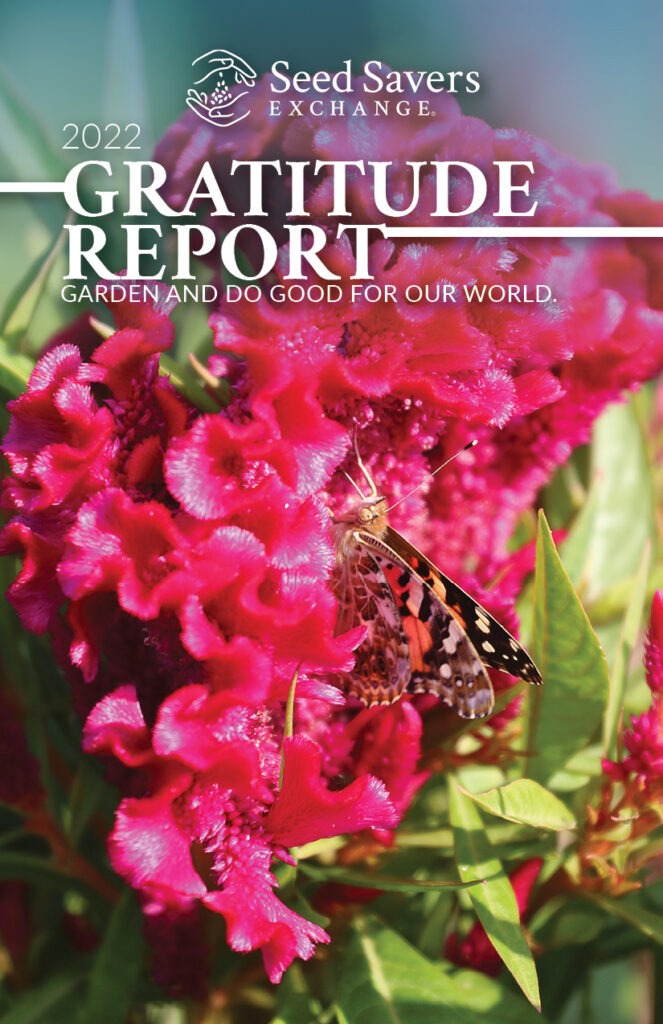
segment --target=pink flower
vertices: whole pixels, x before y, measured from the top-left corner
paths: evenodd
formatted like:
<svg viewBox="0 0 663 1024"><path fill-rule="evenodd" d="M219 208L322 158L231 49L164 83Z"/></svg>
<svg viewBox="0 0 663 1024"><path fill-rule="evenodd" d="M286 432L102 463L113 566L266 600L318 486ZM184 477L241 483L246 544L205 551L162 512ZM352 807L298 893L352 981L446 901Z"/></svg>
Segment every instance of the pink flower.
<svg viewBox="0 0 663 1024"><path fill-rule="evenodd" d="M137 889L155 922L178 919L182 934L201 905L224 917L229 945L238 952L261 948L269 976L277 981L294 957L308 958L327 934L276 897L273 860L292 861L287 848L332 835L371 829L373 841L386 843L425 777L419 766L424 700L355 714L328 680L349 669L363 630L336 637L337 603L329 582L334 560L329 514L344 508L356 470L352 439L392 505L423 481L424 486L393 509L392 522L515 629L512 604L529 555L507 551L514 524L555 469L588 434L593 420L605 404L663 367L660 254L653 247L615 242L593 246L521 241L411 243L380 240L370 246L376 284L395 288L396 301L376 303L346 294L337 304L242 302L214 313L211 372L226 378L231 398L218 412L200 414L160 372L159 357L172 343L173 330L164 301L112 305L117 331L97 345L82 324L74 325L68 343L50 348L36 366L27 392L13 403L4 450L12 471L2 500L11 517L0 541L3 550L23 553L23 568L9 595L28 629L49 631L86 723L86 748L108 758L123 793L109 847L113 867ZM535 159L539 224L609 224L656 214L653 206L618 192L606 173L581 168L535 139L463 117L452 98L440 96L434 119L381 119L361 131L335 119L243 125L220 136L188 115L162 142L158 158L170 166L170 201L187 193L206 157L222 175L233 160L271 154L288 159L390 158L390 201L406 203L412 172L406 160L469 159L487 168L494 159ZM557 303L408 302L403 289L499 285L532 286L548 282ZM331 228L323 259L347 280L355 256L328 218L334 182L327 171L305 183L313 223ZM366 176L349 174L347 199L358 217L372 224L379 217ZM433 177L423 172L419 210L397 223L429 223L435 199ZM270 194L269 223L280 236L286 192L278 178ZM432 481L427 474L475 435L482 442ZM284 741L284 704L296 673L295 734ZM645 741L652 752L654 721L633 729L632 759ZM241 210L246 182L232 178L228 200ZM657 653L650 647L650 677L658 673ZM273 278L283 284L284 248Z"/></svg>
<svg viewBox="0 0 663 1024"><path fill-rule="evenodd" d="M641 715L632 717L630 728L623 731L622 741L627 753L617 762L603 760L603 771L613 780L624 782L632 778L646 800L660 802L663 797L663 698L662 694L663 676L663 591L657 591L653 597L650 621L645 648L645 659L646 679L653 696L652 706Z"/></svg>
<svg viewBox="0 0 663 1024"><path fill-rule="evenodd" d="M651 615L645 650L645 664L647 684L655 697L660 698L663 692L663 591L657 591L654 595L652 602Z"/></svg>
<svg viewBox="0 0 663 1024"><path fill-rule="evenodd" d="M122 329L96 347L87 362L77 347L68 343L48 350L36 366L25 394L7 405L13 417L2 448L13 472L3 483L3 503L15 516L5 531L0 544L2 551L25 551L24 569L10 590L10 597L30 628L41 632L52 626L64 596L55 575L77 514L89 499L117 485L141 500L164 493L159 459L165 442L185 428L188 411L167 380L158 377L158 353L172 340L172 328L165 314L133 307L136 322L147 326ZM110 389L110 396L100 401L93 386L94 381Z"/></svg>
<svg viewBox="0 0 663 1024"><path fill-rule="evenodd" d="M301 401L358 434L361 453L392 503L473 436L481 442L471 456L457 462L393 514L407 526L410 536L453 575L487 585L507 563L507 545L518 517L573 449L588 439L592 422L604 406L663 368L663 263L659 246L644 242L575 243L507 239L489 241L376 241L371 247L371 266L377 285L394 287L396 300L373 303L348 295L334 304L237 302L213 318L217 348L243 358L253 412L272 403L283 373L299 372ZM268 78L259 83L251 134L241 127L220 137L188 114L170 128L157 147L157 157L170 170L165 192L176 207L183 203L206 159L221 182L230 208L239 216L246 208L248 178L230 174L232 159L306 160L307 223L323 226L330 238L323 259L348 282L354 258L347 238L334 241L337 219L327 216L334 198L331 167L312 173L315 161L389 160L389 200L403 207L412 196L412 161L424 162L416 212L389 219L376 209L369 175L349 170L346 202L356 222L424 225L447 223L431 216L436 202L433 161L465 159L487 170L493 160L530 160L534 163L538 225L659 223L662 208L644 197L620 192L607 171L582 167L526 133L493 129L477 119L463 116L455 100L444 94L433 99L435 118L345 120L334 116L260 119L260 96L267 95ZM542 282L552 289L553 301L541 304L472 302L463 298L462 287L534 287ZM269 179L268 228L281 240L288 206L287 164L284 175ZM238 217L209 217L209 204L199 201L199 210L216 232L226 231ZM403 297L408 284L431 289L429 301L409 302ZM480 221L495 223L496 197L491 190ZM444 284L456 286L456 302L444 302L433 297ZM334 500L342 500L347 484L337 476L331 488ZM246 408L246 390L236 366L237 402ZM276 278L283 283L284 247ZM459 202L465 182L453 182ZM352 457L343 468L354 474Z"/></svg>
<svg viewBox="0 0 663 1024"><path fill-rule="evenodd" d="M246 700L261 701L270 694L284 697L297 664L310 671L341 670L351 662L354 638L334 639L335 602L326 582L333 557L326 510L312 498L346 449L344 430L325 418L315 400L294 417L289 393L282 399L277 380L287 389L294 387L291 371L274 374L271 396L238 423L224 413L196 417L158 371L157 354L172 341L172 327L162 310L135 304L113 306L122 328L95 348L87 362L73 345L51 349L35 369L28 392L12 405L13 421L4 446L15 476L6 483L5 502L16 514L2 538L5 550L24 551L24 569L9 593L28 627L69 636L68 664L103 692L133 681L148 720L153 720L162 698L179 686L202 682L241 689ZM95 390L90 381L105 385L106 393ZM66 607L66 626L59 616Z"/></svg>
<svg viewBox="0 0 663 1024"><path fill-rule="evenodd" d="M283 742L283 778L279 785L280 758L274 721L269 712L234 704L226 694L211 696L204 687L184 687L163 702L150 740L129 687L100 701L86 724L86 749L96 752L111 752L135 765L137 749L144 749L140 759L151 766L152 783L146 796L122 801L109 847L115 869L157 904L180 911L199 901L225 918L230 946L241 953L260 947L270 979L277 982L294 957L310 958L316 942L328 942L327 934L286 907L272 892L277 882L269 869L273 858L293 862L286 848L327 836L370 827L393 827L398 818L381 781L365 774L340 791L328 790L321 777L321 755L316 743L302 735ZM118 744L117 724L121 726L122 743Z"/></svg>

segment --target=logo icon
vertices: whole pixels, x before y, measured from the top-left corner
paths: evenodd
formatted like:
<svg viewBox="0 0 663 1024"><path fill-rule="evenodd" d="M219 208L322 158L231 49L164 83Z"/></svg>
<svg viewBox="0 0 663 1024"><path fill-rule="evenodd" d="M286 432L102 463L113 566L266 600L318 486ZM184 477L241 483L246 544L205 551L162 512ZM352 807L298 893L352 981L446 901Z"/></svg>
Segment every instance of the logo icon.
<svg viewBox="0 0 663 1024"><path fill-rule="evenodd" d="M203 72L202 76L193 83L197 87L205 85L206 92L193 87L188 90L186 103L199 117L211 124L224 127L235 124L247 117L250 111L242 100L254 85L257 75L255 71L246 61L229 51L215 48L193 60L192 65Z"/></svg>

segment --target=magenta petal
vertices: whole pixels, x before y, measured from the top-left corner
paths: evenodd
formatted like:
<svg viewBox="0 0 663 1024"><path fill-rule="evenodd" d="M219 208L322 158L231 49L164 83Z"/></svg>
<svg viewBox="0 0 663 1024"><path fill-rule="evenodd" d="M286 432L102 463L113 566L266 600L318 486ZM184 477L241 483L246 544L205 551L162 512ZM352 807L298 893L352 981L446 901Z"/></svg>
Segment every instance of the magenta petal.
<svg viewBox="0 0 663 1024"><path fill-rule="evenodd" d="M167 902L177 901L177 897L202 898L208 890L193 866L190 853L190 840L179 828L172 814L169 796L162 799L125 799L118 809L115 827L109 841L109 853L112 866L135 887L159 896Z"/></svg>
<svg viewBox="0 0 663 1024"><path fill-rule="evenodd" d="M284 768L282 788L265 821L265 826L273 835L276 841L286 846L294 846L318 839L368 828L392 828L398 823L398 815L382 782L370 775L364 775L340 791L329 791L321 780L321 752L316 743L304 736L297 736L284 741Z"/></svg>
<svg viewBox="0 0 663 1024"><path fill-rule="evenodd" d="M265 796L265 786L261 776L260 752L250 738L252 710L236 703L232 695L222 692L210 694L206 687L193 685L180 688L163 702L153 731L153 745L156 756L176 758L199 772L210 771L219 776L220 784L225 788Z"/></svg>
<svg viewBox="0 0 663 1024"><path fill-rule="evenodd" d="M112 754L125 765L136 766L147 763L152 757L152 752L149 731L146 726L137 700L134 686L123 686L97 703L87 719L84 730L84 748L87 752Z"/></svg>
<svg viewBox="0 0 663 1024"><path fill-rule="evenodd" d="M306 960L313 955L316 942L329 942L329 937L323 929L301 917L282 903L272 891L272 880L268 870L271 851L255 842L241 861L236 861L221 891L210 892L203 901L207 906L224 916L227 924L229 945L239 953L261 948L267 973L272 983L279 983L284 972L296 957Z"/></svg>
<svg viewBox="0 0 663 1024"><path fill-rule="evenodd" d="M59 567L59 577L64 593L71 598L78 598L95 591L116 591L121 608L141 619L154 618L159 613L159 583L170 571L168 555L179 539L169 513L162 505L156 502L135 503L120 489L110 489L94 496L80 509L77 520L69 533L69 541Z"/></svg>

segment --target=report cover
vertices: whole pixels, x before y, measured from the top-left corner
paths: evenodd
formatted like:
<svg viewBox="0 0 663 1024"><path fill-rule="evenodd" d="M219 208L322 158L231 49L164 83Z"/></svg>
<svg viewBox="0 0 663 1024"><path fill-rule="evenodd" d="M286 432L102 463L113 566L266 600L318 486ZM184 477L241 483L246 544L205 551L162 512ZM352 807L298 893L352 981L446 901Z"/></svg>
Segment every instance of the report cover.
<svg viewBox="0 0 663 1024"><path fill-rule="evenodd" d="M0 44L0 390L2 394L2 691L0 695L0 1009L6 1022L301 1024L464 1021L650 1023L661 1018L663 738L663 583L660 542L663 333L663 214L660 39L663 15L645 2L593 4L416 0L405 10L391 0L320 7L111 0L93 5L32 2L3 11Z"/></svg>

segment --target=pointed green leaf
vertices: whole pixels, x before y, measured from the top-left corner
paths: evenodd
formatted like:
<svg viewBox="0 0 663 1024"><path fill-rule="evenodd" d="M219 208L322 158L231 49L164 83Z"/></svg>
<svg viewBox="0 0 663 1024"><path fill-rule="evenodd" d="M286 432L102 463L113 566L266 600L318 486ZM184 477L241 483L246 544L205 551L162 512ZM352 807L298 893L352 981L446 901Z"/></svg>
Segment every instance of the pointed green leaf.
<svg viewBox="0 0 663 1024"><path fill-rule="evenodd" d="M18 397L26 388L34 366L33 362L25 355L12 351L4 340L0 337L0 389L11 398Z"/></svg>
<svg viewBox="0 0 663 1024"><path fill-rule="evenodd" d="M466 795L485 810L492 814L510 821L539 828L560 831L574 828L576 823L572 814L560 799L533 780L521 779L499 787L476 794L463 790Z"/></svg>
<svg viewBox="0 0 663 1024"><path fill-rule="evenodd" d="M582 578L576 582L587 602L591 602L616 583L634 576L639 566L644 546L654 535L655 501L651 469L643 433L633 402L611 405L596 422L593 432L591 451L592 490L596 491L596 501L590 534L587 538Z"/></svg>
<svg viewBox="0 0 663 1024"><path fill-rule="evenodd" d="M35 113L22 98L4 71L0 68L0 152L5 160L14 170L18 180L33 181L62 181L66 172L66 164L57 148L50 142L47 132Z"/></svg>
<svg viewBox="0 0 663 1024"><path fill-rule="evenodd" d="M609 680L608 698L603 723L603 749L606 757L615 759L617 752L617 733L619 721L623 706L628 674L629 661L639 634L645 600L647 595L647 585L651 560L651 545L648 541L643 552L640 565L632 586L631 598L625 614L611 674Z"/></svg>
<svg viewBox="0 0 663 1024"><path fill-rule="evenodd" d="M93 1021L97 1024L124 1024L133 999L134 992L142 967L143 940L142 935L142 916L134 895L130 890L126 890L112 913L101 945L96 955L90 976L86 998L80 1009L79 1024L88 1024Z"/></svg>
<svg viewBox="0 0 663 1024"><path fill-rule="evenodd" d="M455 879L449 879L439 880L435 879L397 878L382 875L378 872L367 872L335 867L321 867L304 862L299 864L299 870L307 876L320 881L332 881L338 883L383 891L414 893L432 890L466 888L468 883L459 882Z"/></svg>
<svg viewBox="0 0 663 1024"><path fill-rule="evenodd" d="M604 654L558 555L545 517L541 512L537 542L535 589L535 627L533 654L544 680L543 687L529 688L526 709L526 726L527 776L546 784L553 774L562 768L569 758L589 742L600 725L608 687L608 671Z"/></svg>
<svg viewBox="0 0 663 1024"><path fill-rule="evenodd" d="M463 969L453 971L452 976L460 1003L471 1010L474 1015L473 1020L479 1024L546 1024L545 1018L520 996L509 991L504 984L477 971Z"/></svg>
<svg viewBox="0 0 663 1024"><path fill-rule="evenodd" d="M26 334L45 288L50 272L66 238L64 227L49 250L38 258L28 270L11 296L3 313L0 325L0 334L10 342L22 339ZM68 217L68 223L73 218Z"/></svg>
<svg viewBox="0 0 663 1024"><path fill-rule="evenodd" d="M47 886L65 889L84 884L76 881L66 872L50 861L37 855L2 849L0 853L0 880L18 880L26 882L34 886Z"/></svg>
<svg viewBox="0 0 663 1024"><path fill-rule="evenodd" d="M163 354L160 357L159 369L162 375L167 377L178 392L184 396L190 403L203 412L218 412L224 399L229 396L229 390L223 380L219 392L219 400L215 399L202 387L200 381L190 367L182 367L171 358Z"/></svg>
<svg viewBox="0 0 663 1024"><path fill-rule="evenodd" d="M539 1009L541 1005L535 964L520 924L520 915L512 886L490 844L479 813L472 800L461 791L454 781L449 782L449 804L450 820L454 831L456 858L460 877L464 882L481 881L479 885L472 886L468 892L477 915L497 952L532 1005Z"/></svg>
<svg viewBox="0 0 663 1024"><path fill-rule="evenodd" d="M611 915L625 921L644 934L658 944L663 946L663 917L659 914L645 909L638 903L629 901L625 898L611 898L594 896L590 898Z"/></svg>
<svg viewBox="0 0 663 1024"><path fill-rule="evenodd" d="M604 929L606 917L601 908L585 899L572 899L567 895L554 897L542 906L528 922L528 926L537 943L547 950L564 948L570 945L580 945L589 944L599 936Z"/></svg>
<svg viewBox="0 0 663 1024"><path fill-rule="evenodd" d="M341 1024L369 1024L373 1021L383 1021L389 1024L430 1024L433 1014L443 1014L447 1024L469 1024L472 1018L466 1010L454 1008L454 987L449 978L394 932L374 921L359 918L353 928L353 938L346 953L338 986L336 1006Z"/></svg>
<svg viewBox="0 0 663 1024"><path fill-rule="evenodd" d="M65 821L66 834L73 847L77 847L91 818L103 808L109 811L116 805L116 796L114 791L92 764L84 760L79 765L70 788L70 798Z"/></svg>
<svg viewBox="0 0 663 1024"><path fill-rule="evenodd" d="M450 970L450 965L434 964L396 933L374 918L360 918L353 924L351 940L345 954L337 987L336 1008L340 1024L426 1024L439 1021L445 1024L474 1024L480 1019L496 1024L541 1024L542 1018L523 1000L516 997L493 980L471 971Z"/></svg>
<svg viewBox="0 0 663 1024"><path fill-rule="evenodd" d="M571 581L576 588L580 586L581 582L586 575L585 570L587 559L587 554L595 525L599 495L597 486L594 484L589 491L585 502L573 522L572 526L560 547L560 553L563 563Z"/></svg>

